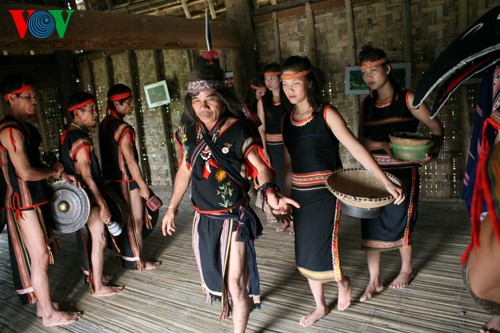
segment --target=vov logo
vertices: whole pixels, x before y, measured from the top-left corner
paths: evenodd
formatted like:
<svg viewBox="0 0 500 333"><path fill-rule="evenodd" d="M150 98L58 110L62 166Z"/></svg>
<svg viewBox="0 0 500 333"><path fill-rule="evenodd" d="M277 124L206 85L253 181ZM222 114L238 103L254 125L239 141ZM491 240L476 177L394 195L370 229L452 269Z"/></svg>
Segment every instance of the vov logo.
<svg viewBox="0 0 500 333"><path fill-rule="evenodd" d="M43 39L51 36L56 29L59 38L64 38L70 18L74 10L64 10L67 12L66 19L63 18L63 10L49 10L45 11L25 10L9 10L12 16L20 38L25 38L27 30L36 38Z"/></svg>

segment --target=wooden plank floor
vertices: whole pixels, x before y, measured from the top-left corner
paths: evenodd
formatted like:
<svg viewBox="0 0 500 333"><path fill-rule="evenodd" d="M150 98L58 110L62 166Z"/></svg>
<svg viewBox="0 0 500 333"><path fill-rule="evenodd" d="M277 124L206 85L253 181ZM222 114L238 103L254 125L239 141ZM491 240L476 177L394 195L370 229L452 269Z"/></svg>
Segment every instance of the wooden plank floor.
<svg viewBox="0 0 500 333"><path fill-rule="evenodd" d="M402 290L386 290L367 303L357 302L369 279L364 254L360 249L360 225L355 219L343 217L340 233L340 253L344 271L352 278L353 303L345 313L335 310L337 288L333 283L326 286L327 301L333 310L313 327L304 329L297 323L300 317L314 309L314 302L305 278L299 275L294 264L294 242L291 236L274 232L275 225L264 223L264 234L256 243L262 286L263 305L261 310L251 313L247 332L467 332L475 332L489 317L473 302L464 288L461 278L459 260L468 239L469 227L464 206L461 202L423 202L420 208L414 247L414 269L416 276L409 288ZM206 304L200 288L199 278L191 247L191 221L193 210L187 199L182 204L177 233L173 238L163 238L158 225L145 244L145 252L148 257L157 258L163 262L159 270L143 272L125 271L116 267L110 251L107 255L106 271L115 275L114 283L127 286L123 294L113 298L95 299L84 284L79 269L79 260L74 235L64 235L59 239L62 250L56 257L56 264L49 269L53 299L72 303L84 312L82 319L72 326L45 329L34 314L35 306L22 306L13 291L6 232L0 233L0 332L232 332L231 321L218 323L219 303ZM399 270L399 257L396 251L384 254L382 276L386 286ZM156 192L167 202L167 189L156 188Z"/></svg>

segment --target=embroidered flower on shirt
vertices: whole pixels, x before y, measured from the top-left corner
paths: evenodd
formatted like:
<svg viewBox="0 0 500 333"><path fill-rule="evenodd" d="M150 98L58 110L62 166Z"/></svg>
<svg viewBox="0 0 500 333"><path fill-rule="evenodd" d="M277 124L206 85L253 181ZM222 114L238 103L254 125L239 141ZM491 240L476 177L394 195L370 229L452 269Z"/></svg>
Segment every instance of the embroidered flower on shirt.
<svg viewBox="0 0 500 333"><path fill-rule="evenodd" d="M217 170L215 174L215 178L216 178L218 182L223 182L227 177L227 175L225 171L221 169L220 169L218 170Z"/></svg>

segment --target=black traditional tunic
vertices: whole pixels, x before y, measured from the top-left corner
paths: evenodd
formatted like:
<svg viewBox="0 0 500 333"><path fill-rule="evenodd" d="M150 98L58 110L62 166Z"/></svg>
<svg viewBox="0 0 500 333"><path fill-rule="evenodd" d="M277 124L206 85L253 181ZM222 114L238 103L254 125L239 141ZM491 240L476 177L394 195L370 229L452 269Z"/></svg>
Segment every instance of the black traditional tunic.
<svg viewBox="0 0 500 333"><path fill-rule="evenodd" d="M73 125L61 135L60 142L60 154L59 158L67 173L75 175L80 175L80 171L75 168L76 157L79 151L84 150L86 161L90 167L92 177L101 194L105 196L105 186L102 178L101 171L98 159L95 153L93 142L89 134L82 129ZM92 273L91 254L92 244L91 237L88 237L83 228L76 232L77 240L79 247L81 259L82 271L86 275L88 283L92 283Z"/></svg>
<svg viewBox="0 0 500 333"><path fill-rule="evenodd" d="M282 191L284 188L284 150L281 123L283 117L288 110L285 109L284 104L274 104L271 97L270 101L264 98L262 99L265 118L265 127L266 149L271 160L270 163L276 173L277 180L277 184Z"/></svg>
<svg viewBox="0 0 500 333"><path fill-rule="evenodd" d="M295 230L295 247L296 263L301 274L311 279L324 282L342 279L338 251L338 230L340 218L340 203L325 186L325 179L334 171L342 167L339 155L339 142L326 123L326 107L320 112L315 112L301 122L295 120L293 111L286 116L283 127L283 136L285 145L291 157L292 169L292 198L302 205L300 209L293 209L293 214Z"/></svg>
<svg viewBox="0 0 500 333"><path fill-rule="evenodd" d="M260 294L259 280L254 247L254 240L262 231L262 226L256 214L248 204L247 190L229 176L227 172L216 162L209 147L204 142L201 133L202 129L197 125L189 125L179 129L175 135L181 154L186 154L187 167L192 170L192 201L196 210L193 228L193 246L202 281L202 285L208 300L212 298L222 298L222 318L227 315L228 308L227 287L225 278L232 232L238 232L238 241L244 241L247 245L248 268L250 276L249 294ZM229 163L234 170L242 170L247 154L253 149L258 149L251 128L246 122L238 120L223 131L220 130L226 119L224 114L220 121L208 135L224 156L225 161Z"/></svg>
<svg viewBox="0 0 500 333"><path fill-rule="evenodd" d="M5 216L7 220L12 271L16 292L23 304L31 304L36 303L36 296L31 283L31 272L29 255L19 225L24 222L23 211L32 210L36 212L41 227L44 234L46 244L49 245L49 240L52 234L53 221L50 214L48 185L45 180L37 181L25 181L19 178L6 148L0 144L0 165L3 173L0 179L0 198L3 198L0 204L1 209L5 211ZM39 147L41 142L41 137L36 127L26 122L22 125L13 116L6 116L0 123L0 131L9 131L11 140L14 141L13 132L18 131L24 138L24 148L31 167L45 168L40 159ZM57 243L52 241L53 249L57 250ZM50 263L53 263L52 255Z"/></svg>
<svg viewBox="0 0 500 333"><path fill-rule="evenodd" d="M103 176L105 180L110 182L108 186L122 198L129 207L130 211L128 221L122 221L126 227L126 232L123 232L115 238L120 251L120 255L122 259L122 266L128 269L141 269L142 265L140 254L140 248L138 244L134 217L132 212L131 191L139 187L131 175L121 149L121 143L127 135L134 148L134 154L136 161L139 161L137 150L135 146L135 132L133 128L113 111L109 112L100 125L100 144L103 169ZM144 213L143 220L142 236L144 240L151 233L153 226Z"/></svg>
<svg viewBox="0 0 500 333"><path fill-rule="evenodd" d="M413 228L416 222L420 179L417 165L410 165L406 162L399 162L392 159L382 151L374 151L372 154L384 171L391 173L400 179L406 195L405 202L399 205L391 204L384 207L380 216L374 219L362 219L362 247L367 250L385 251L408 246L412 243ZM419 121L412 115L407 99L409 90L401 90L395 100L381 105L375 105L374 110L369 110L369 105L374 103L369 95L364 102L365 136L371 140L380 141L389 141L389 135L398 132L417 132Z"/></svg>

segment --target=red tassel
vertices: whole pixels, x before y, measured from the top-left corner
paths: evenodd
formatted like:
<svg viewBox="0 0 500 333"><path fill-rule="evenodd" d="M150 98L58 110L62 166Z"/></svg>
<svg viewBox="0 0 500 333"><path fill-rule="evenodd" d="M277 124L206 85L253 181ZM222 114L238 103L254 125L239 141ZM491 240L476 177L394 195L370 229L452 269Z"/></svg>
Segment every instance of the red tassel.
<svg viewBox="0 0 500 333"><path fill-rule="evenodd" d="M218 52L214 50L210 50L202 54L202 57L208 60L218 59ZM211 61L210 64L213 64L213 61Z"/></svg>

